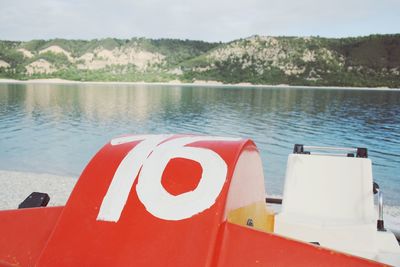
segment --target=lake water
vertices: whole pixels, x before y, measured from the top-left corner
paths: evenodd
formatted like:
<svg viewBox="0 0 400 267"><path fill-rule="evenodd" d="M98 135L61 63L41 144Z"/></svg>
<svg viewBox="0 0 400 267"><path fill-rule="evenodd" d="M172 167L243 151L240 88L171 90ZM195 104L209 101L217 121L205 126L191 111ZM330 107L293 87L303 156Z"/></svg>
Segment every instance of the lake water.
<svg viewBox="0 0 400 267"><path fill-rule="evenodd" d="M278 195L282 193L287 155L292 152L294 143L327 146L350 146L367 147L373 163L374 177L384 191L386 204L400 206L400 120L400 91L312 89L218 87L141 85L11 84L0 84L0 169L60 174L78 176L94 154L113 137L131 133L195 133L226 136L248 137L256 142L263 160L268 194Z"/></svg>

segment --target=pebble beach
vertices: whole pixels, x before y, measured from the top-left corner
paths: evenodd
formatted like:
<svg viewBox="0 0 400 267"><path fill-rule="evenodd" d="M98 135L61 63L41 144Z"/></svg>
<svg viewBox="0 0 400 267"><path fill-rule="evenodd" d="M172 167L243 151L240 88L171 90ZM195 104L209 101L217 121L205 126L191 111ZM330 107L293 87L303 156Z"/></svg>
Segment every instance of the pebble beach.
<svg viewBox="0 0 400 267"><path fill-rule="evenodd" d="M77 181L77 178L43 173L36 173L0 170L0 210L4 210L17 209L19 204L28 196L33 192L44 192L50 195L50 199L48 206L61 206L65 205ZM398 219L400 216L400 209L396 206L385 206L384 214L385 216L385 226L400 236L400 223ZM270 207L276 212L280 212L280 205L271 205ZM271 197L281 198L276 195Z"/></svg>
<svg viewBox="0 0 400 267"><path fill-rule="evenodd" d="M28 196L33 192L43 192L49 194L50 198L49 206L61 206L65 204L77 180L75 177L67 177L50 174L9 171L4 171L0 170L0 210L17 209L19 204Z"/></svg>

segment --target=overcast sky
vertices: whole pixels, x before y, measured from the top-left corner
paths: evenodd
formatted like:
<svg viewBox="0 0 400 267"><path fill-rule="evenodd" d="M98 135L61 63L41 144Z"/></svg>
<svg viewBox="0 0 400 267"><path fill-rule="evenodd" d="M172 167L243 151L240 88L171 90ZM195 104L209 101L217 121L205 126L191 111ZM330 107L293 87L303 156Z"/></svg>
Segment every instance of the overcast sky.
<svg viewBox="0 0 400 267"><path fill-rule="evenodd" d="M227 41L250 36L255 34L277 36L313 36L338 37L367 35L377 33L400 33L400 0L163 0L113 0L109 1L95 0L0 0L0 39L7 40L21 40L58 38L77 39L88 39L109 37L124 38L139 37L192 39L210 41Z"/></svg>

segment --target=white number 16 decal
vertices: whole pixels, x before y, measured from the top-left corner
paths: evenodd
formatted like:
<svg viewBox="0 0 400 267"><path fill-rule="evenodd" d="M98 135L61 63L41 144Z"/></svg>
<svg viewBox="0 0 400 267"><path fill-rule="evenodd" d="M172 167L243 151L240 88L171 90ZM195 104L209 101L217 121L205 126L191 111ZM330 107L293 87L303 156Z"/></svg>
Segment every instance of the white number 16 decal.
<svg viewBox="0 0 400 267"><path fill-rule="evenodd" d="M169 140L173 135L145 135L118 138L111 141L111 145L118 145L130 142L141 141L125 157L119 165L101 205L98 215L97 220L114 222L118 221L128 198L129 193L137 176L139 175L136 189L138 197L145 207L147 211L156 217L167 220L180 220L191 217L211 207L219 195L226 180L227 166L224 160L216 153L210 149L184 146L199 141L237 141L241 139L235 138L198 136L194 137L181 137ZM184 158L198 162L202 168L202 176L198 185L195 190L175 196L167 192L161 183L162 175L169 161L174 158Z"/></svg>

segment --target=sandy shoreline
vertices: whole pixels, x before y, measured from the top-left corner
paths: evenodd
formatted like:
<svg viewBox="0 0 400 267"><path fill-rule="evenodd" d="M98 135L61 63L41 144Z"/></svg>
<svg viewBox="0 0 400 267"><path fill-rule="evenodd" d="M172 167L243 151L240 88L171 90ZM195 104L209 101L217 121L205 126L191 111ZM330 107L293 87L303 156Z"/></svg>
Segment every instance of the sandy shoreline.
<svg viewBox="0 0 400 267"><path fill-rule="evenodd" d="M224 84L220 82L212 81L196 81L193 83L184 83L179 81L163 82L156 82L152 83L146 82L111 82L89 81L76 81L60 79L56 78L57 79L44 79L24 80L4 79L0 79L0 83L25 84L44 84L42 83L51 84L77 84L100 85L151 85L174 86L196 86L225 87L235 87L264 88L277 88L312 89L335 89L370 90L400 91L400 88L376 87L349 87L327 86L296 86L284 84L277 85L255 84L248 83L228 84Z"/></svg>

